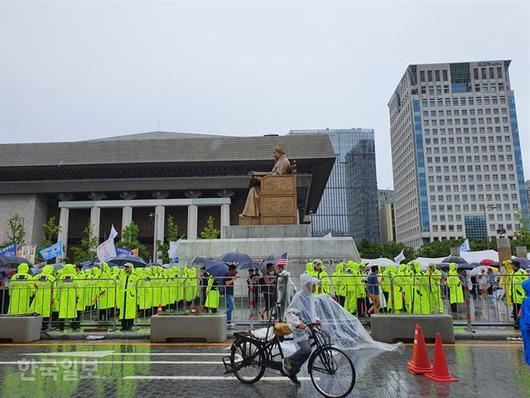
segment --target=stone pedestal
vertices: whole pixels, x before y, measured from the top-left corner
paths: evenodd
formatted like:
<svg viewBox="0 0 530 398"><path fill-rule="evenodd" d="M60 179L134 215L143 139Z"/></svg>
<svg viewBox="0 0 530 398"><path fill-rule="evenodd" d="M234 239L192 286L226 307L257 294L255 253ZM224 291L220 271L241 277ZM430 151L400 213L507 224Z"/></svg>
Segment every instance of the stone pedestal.
<svg viewBox="0 0 530 398"><path fill-rule="evenodd" d="M296 225L251 225L225 226L222 230L222 236L227 239L268 238L279 238L310 237L310 225L304 224L298 224Z"/></svg>
<svg viewBox="0 0 530 398"><path fill-rule="evenodd" d="M502 262L507 260L511 260L512 257L511 244L510 240L506 238L498 238L497 241L497 249L499 257L499 261L501 265L503 263Z"/></svg>
<svg viewBox="0 0 530 398"><path fill-rule="evenodd" d="M527 247L525 246L517 246L516 249L516 257L526 259L528 255Z"/></svg>

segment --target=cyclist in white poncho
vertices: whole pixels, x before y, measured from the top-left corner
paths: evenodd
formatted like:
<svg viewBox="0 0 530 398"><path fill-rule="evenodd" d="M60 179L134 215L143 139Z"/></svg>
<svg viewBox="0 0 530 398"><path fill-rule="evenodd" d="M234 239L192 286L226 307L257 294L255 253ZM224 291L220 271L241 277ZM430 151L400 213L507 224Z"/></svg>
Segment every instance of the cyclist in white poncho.
<svg viewBox="0 0 530 398"><path fill-rule="evenodd" d="M311 346L309 340L309 334L306 328L306 323L313 323L320 326L320 321L316 315L315 306L315 298L313 294L313 288L321 282L317 279L312 277L304 273L300 277L301 290L294 295L293 299L286 312L286 318L288 326L293 332L293 338L299 349L293 354L283 360L283 371L298 385L300 384L296 377L302 366L311 355Z"/></svg>

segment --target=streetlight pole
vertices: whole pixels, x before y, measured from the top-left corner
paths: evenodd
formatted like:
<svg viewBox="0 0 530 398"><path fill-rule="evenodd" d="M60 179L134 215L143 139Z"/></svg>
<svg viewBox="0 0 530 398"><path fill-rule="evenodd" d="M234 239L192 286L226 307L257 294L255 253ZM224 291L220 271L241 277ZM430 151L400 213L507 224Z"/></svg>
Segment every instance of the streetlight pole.
<svg viewBox="0 0 530 398"><path fill-rule="evenodd" d="M495 210L493 209L498 209L501 207L497 205L487 204L489 205L482 204L482 206L484 214L486 231L486 238L487 248L489 251L490 245L489 232L487 216L487 212L486 209Z"/></svg>

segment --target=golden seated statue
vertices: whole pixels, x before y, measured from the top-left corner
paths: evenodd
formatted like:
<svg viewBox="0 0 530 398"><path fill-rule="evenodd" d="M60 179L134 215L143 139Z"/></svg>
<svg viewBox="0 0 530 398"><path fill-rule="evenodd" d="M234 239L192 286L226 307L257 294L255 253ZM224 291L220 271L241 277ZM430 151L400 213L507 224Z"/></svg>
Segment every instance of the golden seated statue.
<svg viewBox="0 0 530 398"><path fill-rule="evenodd" d="M249 187L250 188L245 207L242 213L239 217L239 225L263 225L296 224L297 220L296 175L296 165L291 165L286 156L284 147L281 143L274 148L275 164L271 173L257 172L252 172Z"/></svg>

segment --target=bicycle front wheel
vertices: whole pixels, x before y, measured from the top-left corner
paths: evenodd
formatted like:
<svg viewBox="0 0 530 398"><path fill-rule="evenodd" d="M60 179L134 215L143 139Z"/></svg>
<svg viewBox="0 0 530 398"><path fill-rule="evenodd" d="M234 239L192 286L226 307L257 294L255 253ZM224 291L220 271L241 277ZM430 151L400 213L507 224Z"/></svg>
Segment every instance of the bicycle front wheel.
<svg viewBox="0 0 530 398"><path fill-rule="evenodd" d="M324 347L315 351L311 356L309 360L308 369L314 387L324 396L330 398L341 398L346 396L351 393L355 384L356 376L355 370L351 359L342 351L334 347Z"/></svg>

